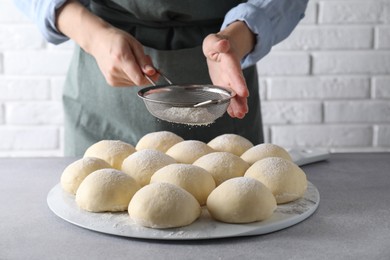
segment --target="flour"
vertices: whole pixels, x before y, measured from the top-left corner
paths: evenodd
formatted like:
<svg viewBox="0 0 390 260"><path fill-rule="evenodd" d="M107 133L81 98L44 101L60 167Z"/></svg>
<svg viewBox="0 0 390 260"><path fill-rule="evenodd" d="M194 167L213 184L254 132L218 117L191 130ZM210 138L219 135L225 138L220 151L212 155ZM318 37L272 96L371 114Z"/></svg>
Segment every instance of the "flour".
<svg viewBox="0 0 390 260"><path fill-rule="evenodd" d="M159 111L155 111L156 116L162 119L170 122L177 123L192 125L207 125L213 123L215 119L215 116L209 112L207 108L203 108L181 107L171 107L171 108Z"/></svg>

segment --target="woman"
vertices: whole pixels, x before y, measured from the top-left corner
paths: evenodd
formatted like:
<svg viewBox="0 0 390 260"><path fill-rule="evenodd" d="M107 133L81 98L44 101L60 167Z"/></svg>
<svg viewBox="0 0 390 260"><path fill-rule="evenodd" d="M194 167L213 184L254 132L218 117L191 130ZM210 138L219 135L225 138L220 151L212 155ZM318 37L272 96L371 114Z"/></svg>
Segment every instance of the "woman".
<svg viewBox="0 0 390 260"><path fill-rule="evenodd" d="M245 137L256 144L263 142L262 126L259 101L256 62L268 53L273 45L287 37L303 16L308 0L263 0L253 1L221 0L210 1L204 0L193 1L173 0L137 0L133 1L117 0L34 0L15 0L18 6L34 19L48 41L57 44L72 38L77 44L65 84L63 97L65 116L65 155L81 155L89 145L103 139L119 139L135 145L142 136L150 132L165 130L174 132L186 139L194 139L206 142L218 135L226 133L235 133ZM163 72L174 84L214 84L234 90L237 95L231 102L226 114L208 127L190 127L158 120L148 113L142 101L136 96L139 88L126 86L144 86L149 84L144 75L148 76L155 80L159 78L156 68ZM123 86L114 88L110 86Z"/></svg>

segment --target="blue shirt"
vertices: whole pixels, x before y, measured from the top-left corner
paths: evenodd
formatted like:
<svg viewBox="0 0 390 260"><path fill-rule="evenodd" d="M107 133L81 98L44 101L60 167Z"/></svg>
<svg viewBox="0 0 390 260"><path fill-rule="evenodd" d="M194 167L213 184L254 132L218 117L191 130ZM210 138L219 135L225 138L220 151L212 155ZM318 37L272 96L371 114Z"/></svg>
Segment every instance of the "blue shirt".
<svg viewBox="0 0 390 260"><path fill-rule="evenodd" d="M241 64L243 69L256 63L269 52L273 45L277 44L288 36L303 17L308 0L250 0L231 9L226 15L221 30L236 20L244 21L256 36L256 44L252 52L247 55L242 59ZM15 4L31 19L36 22L39 28L46 40L54 44L59 44L68 40L68 38L57 30L55 23L55 12L68 0L14 0ZM79 0L78 1L88 7L90 0Z"/></svg>

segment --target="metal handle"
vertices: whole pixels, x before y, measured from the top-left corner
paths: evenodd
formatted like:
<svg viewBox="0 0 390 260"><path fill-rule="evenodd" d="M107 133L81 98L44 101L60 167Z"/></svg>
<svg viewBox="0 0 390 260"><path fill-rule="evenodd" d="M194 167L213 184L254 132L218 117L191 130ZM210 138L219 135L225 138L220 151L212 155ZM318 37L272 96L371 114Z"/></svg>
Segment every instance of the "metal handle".
<svg viewBox="0 0 390 260"><path fill-rule="evenodd" d="M165 75L158 70L155 71L162 76L165 80L165 81L171 85L173 85L172 81L168 79ZM154 86L158 86L156 84L148 75L144 74L144 75L149 82Z"/></svg>

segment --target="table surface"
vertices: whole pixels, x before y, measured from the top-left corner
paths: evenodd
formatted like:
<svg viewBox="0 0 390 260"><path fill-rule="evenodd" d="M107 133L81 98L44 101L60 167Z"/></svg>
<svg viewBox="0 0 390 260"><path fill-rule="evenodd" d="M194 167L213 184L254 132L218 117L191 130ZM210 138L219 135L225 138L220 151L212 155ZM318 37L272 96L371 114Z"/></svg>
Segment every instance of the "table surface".
<svg viewBox="0 0 390 260"><path fill-rule="evenodd" d="M296 225L270 234L256 236L193 241L165 241L136 239L109 235L84 229L66 222L52 213L46 203L47 192L59 182L62 170L76 158L0 158L0 259L217 259L302 259L390 259L390 153L363 153L361 154L331 154L328 161L310 164L302 167L306 173L309 180L318 188L321 198L319 208L311 217Z"/></svg>

